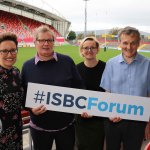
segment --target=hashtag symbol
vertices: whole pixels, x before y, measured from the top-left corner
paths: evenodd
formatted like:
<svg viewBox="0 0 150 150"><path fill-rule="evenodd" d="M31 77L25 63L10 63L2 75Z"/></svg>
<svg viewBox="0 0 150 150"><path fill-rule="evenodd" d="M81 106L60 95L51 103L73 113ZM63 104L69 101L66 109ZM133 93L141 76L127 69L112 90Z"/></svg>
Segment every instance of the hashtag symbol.
<svg viewBox="0 0 150 150"><path fill-rule="evenodd" d="M34 97L35 101L36 104L39 100L40 103L45 100L42 98L45 96L43 91L40 93L38 90L37 93L33 94L35 95L35 99Z"/></svg>

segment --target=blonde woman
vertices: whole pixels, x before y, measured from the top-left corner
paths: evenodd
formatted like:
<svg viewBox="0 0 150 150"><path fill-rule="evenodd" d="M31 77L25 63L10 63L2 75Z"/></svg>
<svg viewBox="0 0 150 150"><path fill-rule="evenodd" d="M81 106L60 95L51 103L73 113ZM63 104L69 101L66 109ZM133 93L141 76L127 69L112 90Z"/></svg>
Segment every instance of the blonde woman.
<svg viewBox="0 0 150 150"><path fill-rule="evenodd" d="M99 86L102 74L104 70L105 66L105 62L102 61L96 58L97 55L99 51L99 43L96 38L92 37L86 37L85 40L84 38L80 44L80 47L79 52L80 50L80 55L83 57L84 61L78 64L77 67L78 70L81 76L85 86L87 90L98 91L103 91L101 92L105 91L100 87ZM103 150L104 136L104 131L103 118L101 117L91 117L87 115L89 114L84 113L80 116L79 114L77 117L76 127L77 143L78 150Z"/></svg>

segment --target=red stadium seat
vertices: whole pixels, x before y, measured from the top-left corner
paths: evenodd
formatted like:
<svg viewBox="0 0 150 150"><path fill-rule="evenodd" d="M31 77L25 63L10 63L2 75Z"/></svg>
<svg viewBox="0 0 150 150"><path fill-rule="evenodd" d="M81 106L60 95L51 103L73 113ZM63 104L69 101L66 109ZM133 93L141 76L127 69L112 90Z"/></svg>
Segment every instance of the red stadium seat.
<svg viewBox="0 0 150 150"><path fill-rule="evenodd" d="M18 41L21 42L29 43L33 42L33 36L35 28L39 27L40 25L44 24L44 23L36 21L32 19L31 19L21 16L7 12L0 10L0 32L11 32L15 33L18 37ZM49 24L49 26L53 31L56 37L61 35L57 32L57 30L51 26Z"/></svg>
<svg viewBox="0 0 150 150"><path fill-rule="evenodd" d="M21 112L23 123L23 125L28 124L30 120L29 112L25 110L22 110Z"/></svg>
<svg viewBox="0 0 150 150"><path fill-rule="evenodd" d="M150 143L148 143L145 148L144 150L150 150Z"/></svg>

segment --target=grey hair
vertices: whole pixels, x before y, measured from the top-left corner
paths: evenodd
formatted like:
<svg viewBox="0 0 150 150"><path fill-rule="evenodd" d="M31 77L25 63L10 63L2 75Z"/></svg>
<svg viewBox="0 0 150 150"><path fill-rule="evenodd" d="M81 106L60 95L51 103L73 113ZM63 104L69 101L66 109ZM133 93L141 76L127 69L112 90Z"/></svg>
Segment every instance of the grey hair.
<svg viewBox="0 0 150 150"><path fill-rule="evenodd" d="M133 27L128 26L124 28L119 31L118 34L119 39L121 42L121 36L122 34L131 35L136 35L137 36L139 41L141 40L141 36L139 30Z"/></svg>
<svg viewBox="0 0 150 150"><path fill-rule="evenodd" d="M35 40L38 40L39 33L43 33L48 32L52 35L54 41L55 37L54 34L50 28L46 25L43 25L39 26L39 27L35 29L35 32L34 36Z"/></svg>

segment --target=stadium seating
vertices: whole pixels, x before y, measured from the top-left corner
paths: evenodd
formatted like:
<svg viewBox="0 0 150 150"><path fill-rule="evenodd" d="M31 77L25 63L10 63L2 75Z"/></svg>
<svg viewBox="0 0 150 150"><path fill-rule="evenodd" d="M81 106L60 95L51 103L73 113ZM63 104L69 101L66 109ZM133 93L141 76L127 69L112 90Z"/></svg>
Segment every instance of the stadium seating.
<svg viewBox="0 0 150 150"><path fill-rule="evenodd" d="M114 48L114 49L118 48L119 44L118 40L106 40L106 47L110 48ZM150 42L141 42L141 45L139 46L139 50L148 51L150 51ZM99 39L100 45L102 48L105 46L105 41L103 39Z"/></svg>
<svg viewBox="0 0 150 150"><path fill-rule="evenodd" d="M148 143L145 148L144 150L150 150L150 143Z"/></svg>
<svg viewBox="0 0 150 150"><path fill-rule="evenodd" d="M141 44L144 46L140 47L140 50L149 50L150 52L150 44Z"/></svg>
<svg viewBox="0 0 150 150"><path fill-rule="evenodd" d="M14 14L0 10L0 33L3 32L11 32L15 33L18 37L18 41L21 42L29 43L33 42L33 36L35 28L36 28L41 25L45 23L42 23L25 17ZM49 26L53 31L56 37L61 35L51 26Z"/></svg>
<svg viewBox="0 0 150 150"><path fill-rule="evenodd" d="M22 117L23 125L28 124L30 120L29 113L28 111L24 110L22 110L21 113Z"/></svg>

